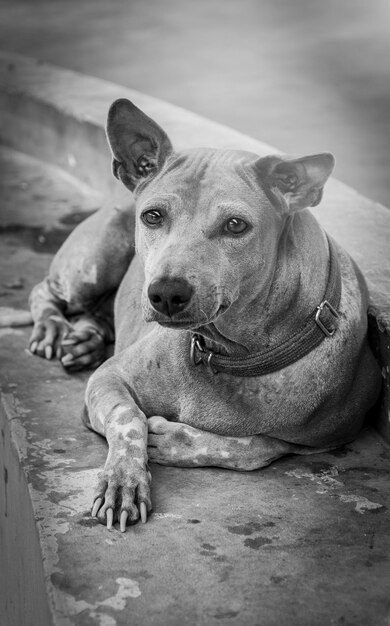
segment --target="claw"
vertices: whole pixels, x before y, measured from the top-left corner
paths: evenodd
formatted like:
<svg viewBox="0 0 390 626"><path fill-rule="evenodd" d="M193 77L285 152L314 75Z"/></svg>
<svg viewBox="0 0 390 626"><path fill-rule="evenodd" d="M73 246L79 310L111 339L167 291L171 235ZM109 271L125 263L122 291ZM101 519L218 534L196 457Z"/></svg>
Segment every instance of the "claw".
<svg viewBox="0 0 390 626"><path fill-rule="evenodd" d="M120 518L120 530L121 532L125 532L126 530L126 524L128 516L128 512L126 511L122 511Z"/></svg>
<svg viewBox="0 0 390 626"><path fill-rule="evenodd" d="M33 354L35 354L38 344L38 342L37 341L33 341L30 347L30 352Z"/></svg>
<svg viewBox="0 0 390 626"><path fill-rule="evenodd" d="M146 504L143 502L141 502L140 505L140 513L141 521L144 525L147 521L147 511Z"/></svg>
<svg viewBox="0 0 390 626"><path fill-rule="evenodd" d="M47 360L51 360L51 359L53 355L53 350L52 346L49 345L45 347L45 356Z"/></svg>
<svg viewBox="0 0 390 626"><path fill-rule="evenodd" d="M112 528L113 520L113 510L112 508L108 508L106 512L107 528L109 530L113 529Z"/></svg>
<svg viewBox="0 0 390 626"><path fill-rule="evenodd" d="M93 517L97 517L97 514L100 508L103 501L103 498L99 497L95 499L91 513L92 518Z"/></svg>
<svg viewBox="0 0 390 626"><path fill-rule="evenodd" d="M61 343L62 346L67 346L74 345L78 343L78 339L74 337L74 338L63 339Z"/></svg>
<svg viewBox="0 0 390 626"><path fill-rule="evenodd" d="M63 366L66 366L70 364L74 359L73 355L71 354L66 354L66 355L62 357L61 362Z"/></svg>

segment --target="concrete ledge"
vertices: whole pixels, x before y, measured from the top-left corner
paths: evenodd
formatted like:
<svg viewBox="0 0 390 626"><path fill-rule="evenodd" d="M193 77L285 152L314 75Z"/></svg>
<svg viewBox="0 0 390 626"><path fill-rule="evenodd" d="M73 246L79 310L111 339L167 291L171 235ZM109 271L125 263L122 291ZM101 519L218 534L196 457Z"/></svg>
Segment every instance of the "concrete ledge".
<svg viewBox="0 0 390 626"><path fill-rule="evenodd" d="M2 596L5 600L2 613L3 619L8 619L10 625L25 624L27 615L32 625L49 626L51 618L42 560L41 546L34 518L26 473L19 454L20 439L17 433L18 423L15 419L17 412L11 395L7 398L3 396L0 406L1 450L1 463L4 480L4 488L0 489L1 519L0 548L2 563L0 570L0 584ZM19 519L23 521L24 532L20 533L20 529L14 522ZM9 565L6 569L3 564Z"/></svg>
<svg viewBox="0 0 390 626"><path fill-rule="evenodd" d="M375 433L366 430L349 455L318 455L310 459L285 459L270 468L249 475L215 470L187 470L153 467L155 513L145 527L136 526L124 535L106 531L87 515L95 477L105 458L105 442L82 428L78 419L87 375L69 376L58 364L36 359L24 351L29 330L7 329L0 334L4 371L0 412L3 445L1 462L4 479L0 488L1 530L1 555L6 557L7 571L0 565L7 602L0 609L11 626L63 624L113 626L122 624L236 626L262 624L321 626L325 623L377 624L386 619L388 564L382 557L389 543L387 509L390 504L381 476L389 475L390 456ZM232 130L142 94L15 55L0 54L0 143L58 166L102 194L102 202L128 202L128 195L111 175L110 156L103 132L107 108L116 97L128 97L165 128L177 148L198 146L235 147L263 154L278 151ZM355 257L368 279L373 302L372 333L386 383L378 429L389 436L390 373L390 274L388 244L390 229L390 212L334 179L330 181L323 203L314 211L319 220ZM366 537L373 535L374 519L377 542L366 555ZM22 268L35 266L28 255L18 261ZM306 579L297 597L297 576ZM371 585L366 582L367 571L376 576ZM371 474L369 468L373 456L377 460Z"/></svg>
<svg viewBox="0 0 390 626"><path fill-rule="evenodd" d="M48 162L56 164L110 197L121 187L111 175L110 154L104 132L108 108L113 101L120 97L127 97L154 119L167 131L177 149L200 146L233 147L250 150L263 154L277 151L236 131L205 119L193 113L132 90L104 81L63 69L59 69L19 55L0 52L0 141L4 144Z"/></svg>

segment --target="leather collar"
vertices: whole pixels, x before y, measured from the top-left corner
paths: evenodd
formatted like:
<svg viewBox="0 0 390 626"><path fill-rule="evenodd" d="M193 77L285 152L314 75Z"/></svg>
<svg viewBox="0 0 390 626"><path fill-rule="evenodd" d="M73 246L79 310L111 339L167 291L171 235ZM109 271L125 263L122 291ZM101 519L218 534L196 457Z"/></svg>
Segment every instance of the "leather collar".
<svg viewBox="0 0 390 626"><path fill-rule="evenodd" d="M280 370L297 361L309 353L327 338L331 338L337 332L339 315L338 311L341 295L341 275L338 257L335 245L331 238L327 235L329 250L329 261L328 280L324 296L321 302L304 321L301 328L292 336L272 348L262 352L257 352L245 357L231 357L220 355L205 347L204 337L194 332L191 337L190 356L191 363L195 366L204 364L214 374L221 372L240 377L253 377L265 375Z"/></svg>

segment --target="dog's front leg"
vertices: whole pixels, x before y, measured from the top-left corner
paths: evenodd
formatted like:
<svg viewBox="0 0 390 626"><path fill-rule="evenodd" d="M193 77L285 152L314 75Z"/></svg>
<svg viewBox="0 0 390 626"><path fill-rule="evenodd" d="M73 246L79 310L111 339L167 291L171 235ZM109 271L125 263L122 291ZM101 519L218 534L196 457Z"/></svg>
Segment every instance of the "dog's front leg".
<svg viewBox="0 0 390 626"><path fill-rule="evenodd" d="M171 422L160 416L155 416L148 420L149 435L148 442L148 450L149 460L160 464L187 467L213 466L242 471L249 471L265 467L275 460L287 454L306 454L318 452L318 449L297 445L272 437L264 435L256 435L243 437L225 436L201 430L183 423Z"/></svg>
<svg viewBox="0 0 390 626"><path fill-rule="evenodd" d="M96 369L107 357L107 345L114 342L113 315L113 309L114 297L112 294L107 300L104 307L93 313L85 313L79 316L71 317L68 330L61 340L57 354L64 368L71 372L80 370L85 368Z"/></svg>
<svg viewBox="0 0 390 626"><path fill-rule="evenodd" d="M115 371L111 363L107 362L91 378L86 391L86 425L106 437L109 448L106 462L100 474L92 508L92 516L96 517L110 529L115 521L120 521L120 530L124 533L127 523L134 523L140 518L144 524L147 519L147 514L151 511L150 486L151 476L148 468L147 445L147 419L132 397L128 387L121 379L120 373Z"/></svg>

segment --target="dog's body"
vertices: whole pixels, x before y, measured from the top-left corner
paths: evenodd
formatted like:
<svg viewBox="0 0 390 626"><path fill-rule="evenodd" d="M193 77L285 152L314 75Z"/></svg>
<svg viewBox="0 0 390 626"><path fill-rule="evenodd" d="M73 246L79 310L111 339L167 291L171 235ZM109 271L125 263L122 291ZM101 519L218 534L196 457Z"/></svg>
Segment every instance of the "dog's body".
<svg viewBox="0 0 390 626"><path fill-rule="evenodd" d="M38 330L33 337L33 350L50 358L61 324L54 333L47 321L60 300L73 302L73 309L86 309L78 340L73 337L63 342L73 355L65 363L98 363L104 337L110 337L108 315L91 315L91 304L120 285L115 304L115 354L92 375L86 393L86 423L107 438L109 450L93 509L109 526L118 518L122 529L150 509L148 460L184 466L211 465L246 470L262 467L288 453L304 454L334 448L352 440L361 427L367 410L375 403L380 387L380 374L367 342L367 293L363 278L353 261L339 246L332 244L306 207L319 203L324 183L333 169L333 158L327 154L291 160L274 157L259 158L246 152L205 150L175 154L164 132L127 101L117 101L109 111L108 134L114 157L114 172L136 195L135 213L137 254L131 261L133 235L131 213L94 215L95 225L104 220L111 237L102 237L103 248L88 249L79 244L91 235L87 225L76 230L58 257L51 278L33 292L32 308ZM323 326L317 346L304 353L299 352L307 334ZM337 310L326 302L330 287L330 256L333 260L334 284L341 283L341 294L334 288ZM95 267L93 280L80 279L81 256ZM266 355L281 359L282 367L260 369ZM69 262L69 250L80 257L77 263ZM58 291L53 301L53 284Z"/></svg>

